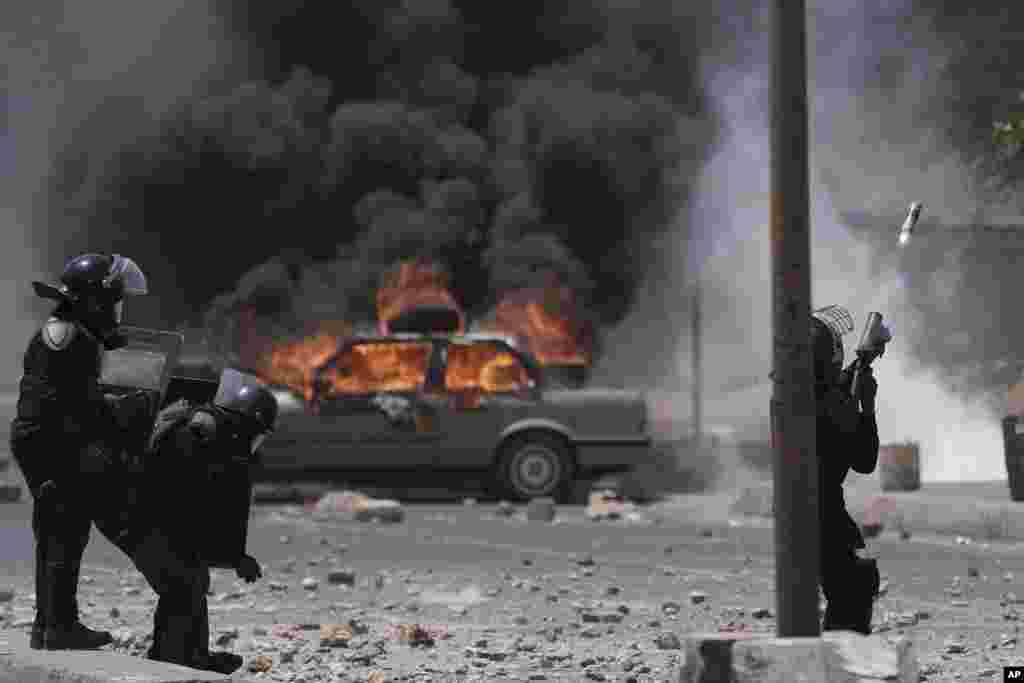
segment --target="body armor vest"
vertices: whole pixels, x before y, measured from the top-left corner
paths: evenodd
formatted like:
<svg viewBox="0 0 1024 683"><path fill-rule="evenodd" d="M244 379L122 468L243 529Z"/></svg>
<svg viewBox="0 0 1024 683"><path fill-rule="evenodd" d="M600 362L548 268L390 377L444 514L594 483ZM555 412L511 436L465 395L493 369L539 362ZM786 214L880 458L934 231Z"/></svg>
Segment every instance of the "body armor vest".
<svg viewBox="0 0 1024 683"><path fill-rule="evenodd" d="M19 420L45 425L57 425L69 419L78 422L89 421L97 411L96 400L103 401L98 385L101 369L102 349L93 337L74 323L58 321L72 326L71 339L62 347L54 348L43 339L45 329L39 331L33 336L25 353L17 412ZM56 322L52 319L46 325Z"/></svg>

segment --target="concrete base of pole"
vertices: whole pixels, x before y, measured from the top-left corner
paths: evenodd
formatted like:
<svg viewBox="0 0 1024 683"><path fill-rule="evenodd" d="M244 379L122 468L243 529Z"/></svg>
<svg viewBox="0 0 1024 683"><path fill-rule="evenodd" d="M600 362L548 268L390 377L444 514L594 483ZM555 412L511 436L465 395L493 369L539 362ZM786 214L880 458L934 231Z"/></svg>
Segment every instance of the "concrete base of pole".
<svg viewBox="0 0 1024 683"><path fill-rule="evenodd" d="M866 683L879 681L918 682L918 665L912 644L908 639L888 640L878 636L865 636L851 632L825 632L821 638L780 638L750 634L715 633L711 634L692 634L686 640L684 651L685 659L678 679L679 683L744 683L756 681L766 683Z"/></svg>

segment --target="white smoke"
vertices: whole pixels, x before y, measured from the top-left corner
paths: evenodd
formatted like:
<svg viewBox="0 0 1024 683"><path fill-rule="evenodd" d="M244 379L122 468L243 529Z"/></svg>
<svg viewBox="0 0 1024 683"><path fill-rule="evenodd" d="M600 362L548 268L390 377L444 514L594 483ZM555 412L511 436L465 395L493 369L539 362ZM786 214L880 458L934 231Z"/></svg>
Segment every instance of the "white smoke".
<svg viewBox="0 0 1024 683"><path fill-rule="evenodd" d="M913 114L943 56L937 45L925 42L906 7L873 6L839 16L816 10L807 27L812 38L811 99L812 296L814 305L841 304L854 314L857 330L845 339L848 362L867 314L877 309L896 330L886 356L874 363L879 384L878 419L882 444L912 439L921 443L923 480L1005 479L999 417L984 407L968 405L944 390L935 377L920 374L902 346L900 332L921 324L908 305L899 272L878 268L877 258L845 228L834 201L841 200L844 209L861 208L892 217L892 245L897 248L897 228L910 201L924 201L925 211L949 221L977 215L979 202L971 193L966 168L953 153L936 153L937 136L913 125ZM717 56L706 61L706 83L726 128L722 143L702 174L697 200L680 220L689 222L693 235L691 258L700 262L704 287L704 376L709 389L704 410L706 429L725 424L743 435L767 438L772 341L771 274L769 235L770 150L769 135L770 88L767 32L743 42L745 54L728 64ZM868 91L866 75L884 52L893 53L911 65L881 91ZM668 382L658 388L673 395L672 410L685 421L690 414L689 396ZM762 379L744 390L714 395L711 389L733 377ZM682 344L677 357L680 375L689 378L689 342ZM956 277L955 265L940 278Z"/></svg>

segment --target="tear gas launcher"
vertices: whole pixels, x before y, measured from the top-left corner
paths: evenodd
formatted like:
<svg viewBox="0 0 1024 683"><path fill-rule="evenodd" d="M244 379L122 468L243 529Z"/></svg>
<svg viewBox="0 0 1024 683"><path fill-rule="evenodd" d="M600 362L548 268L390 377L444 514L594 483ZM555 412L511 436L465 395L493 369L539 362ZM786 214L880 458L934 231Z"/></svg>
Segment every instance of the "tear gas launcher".
<svg viewBox="0 0 1024 683"><path fill-rule="evenodd" d="M883 314L876 312L871 312L868 317L859 343L855 350L856 358L848 368L851 377L850 390L851 395L856 398L858 394L861 376L864 369L870 367L873 361L884 354L886 344L892 340L892 332L883 322Z"/></svg>

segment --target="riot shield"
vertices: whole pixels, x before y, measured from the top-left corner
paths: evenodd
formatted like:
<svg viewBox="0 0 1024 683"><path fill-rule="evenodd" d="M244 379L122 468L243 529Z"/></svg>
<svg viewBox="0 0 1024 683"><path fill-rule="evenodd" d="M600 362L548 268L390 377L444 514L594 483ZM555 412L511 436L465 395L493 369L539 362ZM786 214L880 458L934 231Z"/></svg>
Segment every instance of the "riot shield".
<svg viewBox="0 0 1024 683"><path fill-rule="evenodd" d="M125 347L113 350L104 350L100 383L106 393L121 395L141 390L154 393L154 400L151 404L154 408L153 418L165 399L172 369L177 365L184 339L183 334L122 325L119 330L126 340Z"/></svg>
<svg viewBox="0 0 1024 683"><path fill-rule="evenodd" d="M119 327L127 343L121 348L103 351L99 383L104 394L122 396L142 390L149 395L147 415L131 413L131 424L138 426L122 440L118 451L123 450L128 456L125 462L132 467L140 466L142 456L154 425L157 414L165 399L172 369L177 363L183 343L183 334L126 326Z"/></svg>

